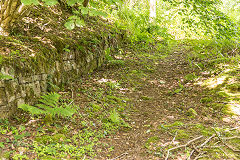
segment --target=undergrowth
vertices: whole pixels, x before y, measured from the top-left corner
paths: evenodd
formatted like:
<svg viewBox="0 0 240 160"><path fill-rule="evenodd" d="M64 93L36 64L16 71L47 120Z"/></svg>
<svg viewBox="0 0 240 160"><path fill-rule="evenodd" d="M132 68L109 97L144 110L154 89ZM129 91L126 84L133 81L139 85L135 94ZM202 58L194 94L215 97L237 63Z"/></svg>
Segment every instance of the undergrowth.
<svg viewBox="0 0 240 160"><path fill-rule="evenodd" d="M127 131L131 130L132 126L128 122L131 117L128 117L132 101L123 95L127 92L137 92L142 90L143 85L141 81L149 80L149 76L156 74L158 62L163 60L175 51L181 51L185 54L188 61L189 68L196 68L195 72L185 75L183 81L179 81L177 88L170 90L168 96L173 98L188 89L184 84L191 83L201 84L204 88L213 85L213 87L207 90L204 96L198 101L205 107L200 111L192 107L187 108L175 107L184 111L180 112L190 120L194 119L200 116L211 117L216 117L224 121L228 120L229 116L236 114L230 108L239 103L239 83L238 48L233 50L224 48L226 46L214 46L215 42L205 41L167 41L165 44L157 40L155 44L139 43L134 47L130 45L124 52L121 49L117 55L112 55L109 48L106 51L106 63L105 67L115 69L117 72L112 76L99 79L91 75L85 79L77 81L71 84L74 90L70 86L65 86L67 92L53 93L43 96L40 100L40 104L32 106L26 105L19 106L32 114L27 122L18 122L18 125L6 120L1 120L0 131L1 136L0 141L0 147L2 151L0 157L16 159L78 159L95 158L102 154L110 156L114 151L114 147L110 144L101 140L109 138L120 130ZM213 149L207 148L224 139L229 139L228 144L234 144L238 142L238 139L232 139L233 135L239 135L238 130L224 127L211 126L200 123L189 123L179 120L173 120L176 122L170 123L163 123L153 130L148 130L148 132L156 132L161 134L165 134L172 138L168 143L162 143L157 134L147 139L143 147L147 150L147 153L158 157L165 158L168 156L173 159L177 157L178 153L183 153L190 156L194 149L190 145L183 148L173 148L184 144L199 136L204 136L194 142L194 144L210 158L230 158L224 154L229 154L234 158L239 158L236 154L232 154L233 150L228 148L219 146ZM139 97L140 101L150 102L154 100L152 96L143 95ZM207 145L201 145L212 136L212 141ZM166 82L162 80L156 80L160 85L164 85ZM218 79L222 79L222 83L215 83ZM119 76L117 81L114 76ZM239 149L238 145L233 149ZM218 137L219 133L223 136ZM236 54L232 56L232 52Z"/></svg>
<svg viewBox="0 0 240 160"><path fill-rule="evenodd" d="M108 143L99 143L100 140L118 131L119 129L124 128L128 129L131 126L123 119L126 119L125 110L128 106L128 100L121 95L116 93L120 86L115 87L114 82L103 83L96 86L92 85L89 81L81 84L76 93L76 99L81 102L81 99L88 99L88 102L80 104L74 104L73 99L67 97L72 94L63 94L60 100L60 95L56 93L50 93L41 97L40 101L41 103L34 106L30 106L25 104L20 106L19 108L23 109L32 115L27 123L21 123L18 125L12 124L7 120L1 120L0 130L1 138L0 147L2 151L0 157L10 159L57 159L61 158L68 159L79 159L96 156L96 152L108 152L112 151L111 146L107 147ZM97 90L93 89L97 86ZM10 142L13 146L9 146Z"/></svg>
<svg viewBox="0 0 240 160"><path fill-rule="evenodd" d="M131 117L128 117L128 109L131 108L131 100L123 95L127 92L140 92L143 86L140 81L146 80L157 71L158 63L174 52L183 53L188 63L189 67L197 69L197 71L186 75L183 80L178 82L177 88L169 89L167 96L171 98L186 91L185 83L194 83L209 89L204 98L201 98L200 103L206 106L201 113L190 107L184 110L182 114L191 120L196 118L200 114L207 117L214 116L222 120L227 120L227 116L237 114L232 112L239 109L240 98L239 97L240 86L239 71L239 45L228 40L173 40L166 27L160 27L160 22L152 23L148 23L148 11L142 10L130 10L125 6L121 6L118 12L112 13L120 20L114 22L117 28L126 30L127 41L124 50L119 48L118 53L111 53L111 47L105 49L105 60L107 68L124 68L124 71L115 73L122 78L115 80L111 77L105 77L97 81L93 74L84 81L77 81L72 83L73 88L66 86L65 90L59 93L52 93L42 96L39 104L32 106L25 104L18 107L30 113L30 115L24 112L20 116L28 116L27 123L23 122L14 123L9 120L0 120L0 150L1 148L0 157L7 159L85 159L95 158L102 153L110 156L114 149L114 147L107 143L102 143L102 139L110 137L121 130L128 131L132 128L128 122ZM239 135L238 130L224 127L221 128L197 123L187 123L174 119L175 122L162 124L157 127L155 131L162 134L167 134L172 138L168 143L163 144L157 135L148 138L144 146L150 154L163 158L170 157L175 160L178 155L174 147L178 147L180 143L191 141L196 135L204 137L199 141L196 140L193 146L188 145L184 146L180 153L184 153L190 157L192 152L196 152L194 146L209 157L213 159L229 158L228 154L231 154L231 158L239 158L239 156L232 153L234 149L218 146L214 149L209 147L219 144L224 144L221 140L229 138L230 144L238 144L240 138L234 139L232 135ZM153 97L142 95L139 101L152 101ZM167 82L157 79L159 86ZM3 79L13 79L4 75L0 76ZM213 141L206 141L211 137ZM210 142L208 146L203 142ZM239 144L235 147L239 150ZM65 52L70 49L64 48ZM18 116L14 118L20 120ZM60 99L60 93L63 98Z"/></svg>

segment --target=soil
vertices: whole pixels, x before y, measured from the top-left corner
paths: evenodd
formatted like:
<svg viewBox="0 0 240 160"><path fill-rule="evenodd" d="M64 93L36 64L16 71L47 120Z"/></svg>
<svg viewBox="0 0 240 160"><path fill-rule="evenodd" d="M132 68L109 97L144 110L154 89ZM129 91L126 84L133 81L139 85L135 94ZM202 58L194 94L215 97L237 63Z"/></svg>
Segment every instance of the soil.
<svg viewBox="0 0 240 160"><path fill-rule="evenodd" d="M156 59L142 56L142 57L132 55L124 58L126 62L125 66L117 67L108 67L106 66L90 75L83 80L93 84L102 79L110 79L119 82L127 89L123 92L119 90L124 96L130 99L130 102L127 114L128 119L125 121L130 124L132 128L127 130L123 129L103 140L102 143L107 143L114 148L110 156L107 151L106 154L102 153L97 154L97 159L128 160L160 159L164 159L164 151L156 147L163 148L175 139L177 136L166 131L162 131L160 126L180 121L187 125L182 129L188 131L192 130L187 126L194 124L201 124L210 129L213 126L233 128L239 126L238 120L225 122L221 119L225 116L220 110L214 110L208 109L207 105L201 102L201 99L209 95L209 89L203 87L194 83L199 79L192 81L187 81L184 76L191 74L203 75L203 72L198 68L190 67L186 59L186 55L183 48L177 48L165 58L160 57ZM123 80L130 71L143 71L146 75L142 77L133 76L133 83L128 79ZM176 142L183 144L188 142L188 141L201 135L201 133L197 131L192 131L188 138L181 138ZM182 149L171 159L185 159L187 158ZM179 83L183 85L185 88L178 93L173 92L179 88ZM190 108L196 111L197 115L193 116L189 115L189 110ZM157 141L151 141L152 137L157 139ZM146 65L151 68L146 71Z"/></svg>
<svg viewBox="0 0 240 160"><path fill-rule="evenodd" d="M119 63L109 62L90 74L81 77L71 84L68 84L63 92L63 97L73 99L74 103L84 110L88 107L89 103L97 100L88 98L86 94L82 94L81 88L92 88L94 93L98 89L100 82L105 80L117 82L121 85L114 90L114 94L129 99L127 103L126 109L122 115L125 122L132 127L124 127L100 140L100 144L107 144L113 149L110 151L103 147L95 150L102 149L96 153L96 158L86 157L90 159L135 160L166 159L170 148L187 143L199 136L204 136L203 141L197 141L194 145L188 146L171 151L168 159L186 159L190 156L196 158L201 153L205 153L204 150L199 152L193 147L197 147L205 142L208 143L207 139L214 135L214 141L210 143L214 147L216 140L219 144L218 138L212 127L222 129L229 128L237 132L229 136L239 136L239 115L230 116L222 112L222 108L214 108L201 100L210 96L213 102L224 102L224 98L217 96L214 90L195 84L200 80L216 76L212 74L205 75L205 72L197 67L191 66L186 59L187 52L183 46L179 46L167 53L155 50L154 45L144 50L136 44L135 49L130 49L126 47L121 55L115 55L115 58L125 63ZM55 33L56 30L63 30L65 31L56 35L64 37L69 37L78 39L78 36L74 37L74 32L70 32L63 28L53 30L48 30L48 28L39 29L40 24L28 23L24 23L17 29L21 30L29 25L36 29L26 31L22 36L36 36L40 31L38 30L44 30L42 37L44 38L45 34ZM209 151L206 155L205 159L239 159L239 151L236 152L236 156L233 155L233 149L225 144L228 152L224 151L221 155L216 155L220 152ZM26 130L34 134L27 140L26 144L33 142L37 127L41 126L40 122L34 126L30 126L26 125ZM12 137L12 131L0 137L0 141ZM16 149L11 142L6 142L8 151ZM197 78L190 80L185 79L187 75L196 75ZM82 130L81 125L77 124L72 132ZM240 150L240 145L235 142L230 144ZM84 38L92 40L86 32ZM25 45L30 46L33 42L26 42ZM101 32L101 26L94 31ZM73 122L63 121L63 125ZM36 158L36 153L31 153L32 157ZM4 50L10 53L9 46ZM42 26L47 22L41 21ZM16 119L10 121L15 124ZM25 119L24 118L21 113L21 119ZM44 129L50 126L43 126ZM65 22L61 18L61 23ZM50 25L56 25L51 22ZM104 22L100 23L104 26ZM194 151L192 155L190 151ZM38 16L41 17L41 12ZM7 45L2 43L0 45Z"/></svg>
<svg viewBox="0 0 240 160"><path fill-rule="evenodd" d="M117 110L128 127L118 124L120 127L98 139L98 142L94 142L94 155L89 154L87 149L83 147L83 153L84 159L136 160L153 159L159 160L164 159L202 159L234 159L239 159L239 151L240 147L239 136L239 115L230 115L223 112L223 108L228 102L226 98L218 96L216 90L201 86L196 82L216 76L212 74L206 74L205 71L190 65L186 58L187 52L182 45L176 46L167 52L158 52L154 45L146 48L138 44L134 48L126 46L119 55L115 55L115 59L109 61L96 71L78 78L73 82L64 85L64 89L60 93L62 97L77 106L78 113L69 119L56 119L52 124L47 122L46 116L44 119L38 118L33 120L28 114L21 112L9 119L10 124L1 125L1 138L2 144L5 148L0 155L7 153L11 156L26 156L32 159L38 158L43 159L59 159L50 152L44 151L41 147L55 146L57 144L76 145L80 148L78 140L71 137L80 134L82 135L87 134L87 142L91 141L94 132L91 130L82 131L87 127L87 129L91 128L99 133L107 129L103 127L104 123L109 120L109 115L113 109ZM44 140L44 137L53 137L58 135L63 137L59 139L53 139L53 142ZM73 159L74 155L69 154L66 150L56 151L68 155L67 159ZM16 138L20 132L26 136L17 142ZM95 111L91 110L91 104L98 105ZM82 122L91 124L95 125L84 126ZM41 158L36 151L38 149L42 156ZM186 78L193 74L195 78ZM115 100L111 102L109 100L108 96ZM39 145L32 146L33 141ZM109 123L112 127L117 124ZM220 103L214 107L213 103ZM18 128L24 128L21 132ZM230 140L225 142L223 138ZM19 149L25 150L21 153Z"/></svg>

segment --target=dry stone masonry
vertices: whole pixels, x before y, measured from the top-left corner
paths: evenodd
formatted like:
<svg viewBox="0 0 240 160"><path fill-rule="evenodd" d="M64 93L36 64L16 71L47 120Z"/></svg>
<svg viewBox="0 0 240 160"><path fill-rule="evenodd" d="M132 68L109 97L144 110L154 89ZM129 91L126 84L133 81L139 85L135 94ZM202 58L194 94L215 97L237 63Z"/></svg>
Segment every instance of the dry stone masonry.
<svg viewBox="0 0 240 160"><path fill-rule="evenodd" d="M84 51L71 48L65 51L62 47L62 49L57 49L55 53L49 53L49 56L44 57L38 56L34 58L29 57L26 61L18 58L13 59L4 61L0 65L0 69L1 73L0 78L0 118L8 117L13 114L16 110L17 106L23 103L32 104L44 93L46 93L51 85L52 84L58 86L68 82L75 78L79 77L81 75L92 71L101 65L103 62L105 55L104 49L115 46L112 44L112 40L106 40L99 45L93 50L88 50ZM64 50L60 53L59 50Z"/></svg>

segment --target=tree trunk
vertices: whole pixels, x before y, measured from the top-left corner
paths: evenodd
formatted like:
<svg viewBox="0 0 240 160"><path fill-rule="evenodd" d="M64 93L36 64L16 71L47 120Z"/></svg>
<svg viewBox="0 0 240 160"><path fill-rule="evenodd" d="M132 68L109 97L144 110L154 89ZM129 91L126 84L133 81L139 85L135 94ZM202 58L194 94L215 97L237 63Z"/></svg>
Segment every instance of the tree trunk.
<svg viewBox="0 0 240 160"><path fill-rule="evenodd" d="M150 8L150 12L149 21L150 23L154 22L154 21L156 18L156 0L150 0L150 4L149 2Z"/></svg>
<svg viewBox="0 0 240 160"><path fill-rule="evenodd" d="M9 33L9 31L13 24L15 20L19 18L23 13L24 9L25 11L25 6L22 4L20 0L1 0L0 3L0 35L2 35L7 36Z"/></svg>

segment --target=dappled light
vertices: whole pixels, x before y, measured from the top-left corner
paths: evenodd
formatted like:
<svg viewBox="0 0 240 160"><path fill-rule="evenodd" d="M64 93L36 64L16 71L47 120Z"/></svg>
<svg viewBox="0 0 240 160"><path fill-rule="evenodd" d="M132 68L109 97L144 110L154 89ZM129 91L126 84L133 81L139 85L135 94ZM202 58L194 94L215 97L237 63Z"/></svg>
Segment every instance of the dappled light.
<svg viewBox="0 0 240 160"><path fill-rule="evenodd" d="M0 0L0 160L13 159L13 160L38 159L48 160L53 159L140 160L198 160L202 159L213 160L229 159L234 160L240 159L240 48L239 44L240 30L240 2L236 0L153 0L109 0L105 1L93 0Z"/></svg>
<svg viewBox="0 0 240 160"><path fill-rule="evenodd" d="M227 106L229 109L231 114L232 113L236 115L240 116L240 107L240 103L237 101L230 101L228 105ZM239 121L240 119L240 118L239 116Z"/></svg>
<svg viewBox="0 0 240 160"><path fill-rule="evenodd" d="M240 84L239 75L239 64L234 63L230 63L226 64L225 62L223 63L218 63L216 67L216 70L220 69L221 71L219 74L206 79L207 78L199 79L201 80L197 82L194 84L209 88L211 90L216 90L219 96L225 97L225 100L216 102L218 103L222 103L223 105L223 111L226 115L221 119L225 122L234 122L238 123L240 119L240 92L239 88ZM238 126L237 124L234 125Z"/></svg>
<svg viewBox="0 0 240 160"><path fill-rule="evenodd" d="M217 77L211 78L207 80L206 80L203 82L197 82L197 84L204 86L208 86L206 87L213 89L224 83L227 77L228 76L220 76L222 77Z"/></svg>

